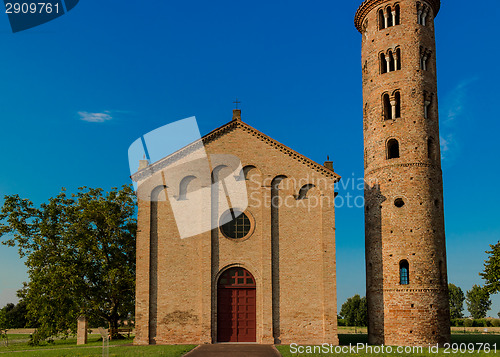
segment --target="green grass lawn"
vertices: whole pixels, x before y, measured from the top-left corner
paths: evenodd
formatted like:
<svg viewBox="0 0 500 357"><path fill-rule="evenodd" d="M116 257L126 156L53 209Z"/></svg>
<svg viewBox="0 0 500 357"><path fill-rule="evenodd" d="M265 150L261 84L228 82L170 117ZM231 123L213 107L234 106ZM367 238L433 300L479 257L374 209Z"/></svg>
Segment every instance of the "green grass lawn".
<svg viewBox="0 0 500 357"><path fill-rule="evenodd" d="M71 337L66 339L60 338L56 338L53 343L44 342L39 346L30 346L28 343L30 336L29 334L13 334L8 336L8 347L0 344L0 352L25 350L30 349L49 349L69 347L73 347L80 348L80 346L76 347L76 337ZM88 342L85 346L102 346L102 343L100 335L89 335ZM114 345L131 344L134 340L132 338L128 339L110 341L110 345Z"/></svg>
<svg viewBox="0 0 500 357"><path fill-rule="evenodd" d="M9 335L10 347L0 346L0 356L45 357L102 356L102 343L97 335L89 335L88 344L83 346L76 346L76 338L57 339L52 343L46 343L41 346L28 346L29 334ZM500 335L488 334L452 334L452 343L462 344L479 343L488 343L492 346L497 343L497 353L493 350L489 353L481 352L467 353L447 353L442 349L437 353L432 353L425 347L421 353L399 353L395 350L391 353L370 353L363 351L357 354L343 353L338 354L342 356L416 356L439 357L451 356L455 357L468 356L500 356ZM110 341L109 356L163 356L180 357L195 347L195 345L143 346L132 346L132 339ZM339 339L342 346L354 345L367 343L367 334L339 334ZM296 356L332 356L336 354L314 353L293 354L290 350L290 346L282 345L277 347L283 357Z"/></svg>
<svg viewBox="0 0 500 357"><path fill-rule="evenodd" d="M109 356L156 356L179 357L183 355L195 347L195 345L179 345L157 346L109 346ZM53 346L53 349L26 350L22 352L13 352L2 354L0 351L0 356L39 357L71 357L75 356L98 357L102 357L102 347L95 346L93 347L71 347Z"/></svg>
<svg viewBox="0 0 500 357"><path fill-rule="evenodd" d="M81 346L76 346L76 338L57 339L52 343L44 343L39 346L28 346L30 334L13 334L9 336L9 347L0 345L0 357L6 356L33 357L60 357L83 356L102 356L102 342L99 335L89 335L88 344ZM109 356L168 356L175 357L182 356L197 345L150 346L132 346L133 338L120 340L112 340L109 344Z"/></svg>
<svg viewBox="0 0 500 357"><path fill-rule="evenodd" d="M276 346L283 357L287 357L306 356L310 357L319 356L331 356L335 355L348 356L409 356L417 356L440 357L451 356L455 357L476 356L500 356L500 335L490 334L478 334L474 335L470 334L463 335L457 334L452 334L452 343L460 344L481 343L489 343L492 350L488 353L483 351L470 353L467 351L463 353L458 352L454 354L451 349L447 351L440 349L438 353L430 352L427 348L423 348L421 352L417 350L411 353L398 353L394 347L392 353L383 353L376 350L374 345L372 353L362 350L358 353L321 353L321 350L316 353L292 353L289 345ZM339 334L339 341L341 346L357 345L358 343L365 344L369 341L366 334ZM497 352L494 351L493 344L496 344Z"/></svg>

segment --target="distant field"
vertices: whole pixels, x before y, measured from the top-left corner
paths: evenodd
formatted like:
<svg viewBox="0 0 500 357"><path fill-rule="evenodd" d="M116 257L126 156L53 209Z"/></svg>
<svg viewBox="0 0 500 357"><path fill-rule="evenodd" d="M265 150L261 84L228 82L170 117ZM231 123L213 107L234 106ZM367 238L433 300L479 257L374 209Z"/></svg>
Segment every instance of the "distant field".
<svg viewBox="0 0 500 357"><path fill-rule="evenodd" d="M487 333L491 333L500 334L500 327L452 327L451 329L452 333L471 333L480 334L485 333L485 328L487 331ZM340 334L363 333L367 333L367 327L347 327L343 326L338 328L338 333Z"/></svg>

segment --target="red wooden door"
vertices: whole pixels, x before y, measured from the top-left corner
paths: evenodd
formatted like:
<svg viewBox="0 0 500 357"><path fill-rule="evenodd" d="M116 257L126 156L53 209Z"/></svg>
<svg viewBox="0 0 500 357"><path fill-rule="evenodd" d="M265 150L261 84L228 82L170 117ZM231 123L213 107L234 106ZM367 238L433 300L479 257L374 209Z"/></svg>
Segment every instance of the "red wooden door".
<svg viewBox="0 0 500 357"><path fill-rule="evenodd" d="M255 281L252 275L246 270L242 268L232 268L223 273L219 279L218 288L217 315L218 329L217 338L218 342L256 342L256 294Z"/></svg>

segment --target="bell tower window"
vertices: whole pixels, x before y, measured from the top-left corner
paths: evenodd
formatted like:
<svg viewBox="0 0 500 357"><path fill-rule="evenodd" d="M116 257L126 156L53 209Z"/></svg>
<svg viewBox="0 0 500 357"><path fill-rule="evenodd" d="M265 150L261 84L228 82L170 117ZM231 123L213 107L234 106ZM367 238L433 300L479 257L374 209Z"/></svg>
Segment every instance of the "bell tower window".
<svg viewBox="0 0 500 357"><path fill-rule="evenodd" d="M384 9L380 9L378 13L379 27L380 30L390 27L395 26L400 24L400 8L399 4L394 6L389 6Z"/></svg>
<svg viewBox="0 0 500 357"><path fill-rule="evenodd" d="M431 137L429 137L427 142L428 150L428 157L429 159L434 160L436 156L436 149L434 139Z"/></svg>
<svg viewBox="0 0 500 357"><path fill-rule="evenodd" d="M407 260L402 260L399 265L400 265L400 284L403 285L408 285L409 283L409 264Z"/></svg>
<svg viewBox="0 0 500 357"><path fill-rule="evenodd" d="M396 71L401 69L401 51L399 47L394 50L390 49L385 53L380 53L380 62L381 74Z"/></svg>
<svg viewBox="0 0 500 357"><path fill-rule="evenodd" d="M399 5L395 5L394 12L394 23L395 25L399 25L400 23L400 7Z"/></svg>
<svg viewBox="0 0 500 357"><path fill-rule="evenodd" d="M428 22L428 18L430 18L430 13L429 15L430 10L429 7L420 3L417 3L417 23L423 26L426 26Z"/></svg>
<svg viewBox="0 0 500 357"><path fill-rule="evenodd" d="M383 103L384 115L384 119L387 120L393 119L392 115L392 111L390 97L387 93L383 95Z"/></svg>
<svg viewBox="0 0 500 357"><path fill-rule="evenodd" d="M386 57L387 56L383 53L381 53L380 56L380 62L381 74L387 73L388 71L388 67Z"/></svg>
<svg viewBox="0 0 500 357"><path fill-rule="evenodd" d="M395 139L390 139L387 143L387 159L392 159L399 158L400 156L399 146L399 142Z"/></svg>
<svg viewBox="0 0 500 357"><path fill-rule="evenodd" d="M430 110L432 102L433 94L431 93L424 92L424 118L427 119L430 117Z"/></svg>
<svg viewBox="0 0 500 357"><path fill-rule="evenodd" d="M390 6L386 8L385 18L386 22L386 27L392 27L393 25L393 13Z"/></svg>
<svg viewBox="0 0 500 357"><path fill-rule="evenodd" d="M391 104L393 107L394 118L400 118L401 116L401 96L399 91L397 92L395 92L393 99L392 101L391 99Z"/></svg>
<svg viewBox="0 0 500 357"><path fill-rule="evenodd" d="M401 70L401 52L400 48L397 48L395 52L395 58L396 66L396 70Z"/></svg>
<svg viewBox="0 0 500 357"><path fill-rule="evenodd" d="M429 69L431 54L432 54L431 51L428 50L421 47L420 50L420 69L426 71L430 70Z"/></svg>
<svg viewBox="0 0 500 357"><path fill-rule="evenodd" d="M381 9L379 11L379 29L381 30L386 28L385 24L385 20L384 11L385 10Z"/></svg>

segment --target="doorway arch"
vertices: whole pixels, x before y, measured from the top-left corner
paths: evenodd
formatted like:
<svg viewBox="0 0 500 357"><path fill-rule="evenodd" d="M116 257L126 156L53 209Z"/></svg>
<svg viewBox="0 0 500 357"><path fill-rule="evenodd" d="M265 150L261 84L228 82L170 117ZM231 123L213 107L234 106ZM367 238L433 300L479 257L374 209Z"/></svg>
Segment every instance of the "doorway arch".
<svg viewBox="0 0 500 357"><path fill-rule="evenodd" d="M253 275L245 269L240 267L233 267L223 272L218 279L217 288L217 342L256 342L256 284Z"/></svg>

